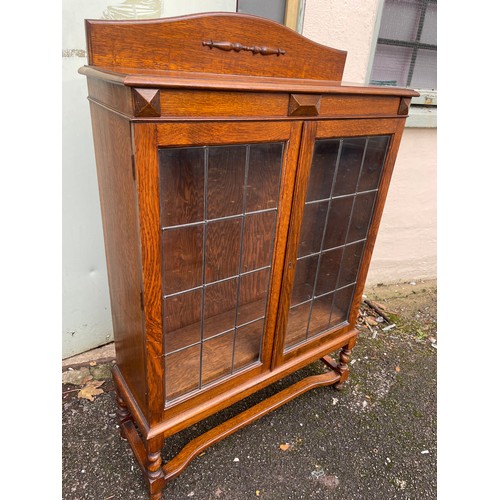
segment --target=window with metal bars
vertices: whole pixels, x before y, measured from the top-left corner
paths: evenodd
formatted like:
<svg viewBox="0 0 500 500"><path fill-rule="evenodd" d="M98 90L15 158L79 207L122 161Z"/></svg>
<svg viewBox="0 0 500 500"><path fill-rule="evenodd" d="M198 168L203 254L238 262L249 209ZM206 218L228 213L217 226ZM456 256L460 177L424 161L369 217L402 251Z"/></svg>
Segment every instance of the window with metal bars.
<svg viewBox="0 0 500 500"><path fill-rule="evenodd" d="M437 0L385 0L381 17L377 43L370 76L370 83L380 85L398 86L433 90L437 90Z"/></svg>

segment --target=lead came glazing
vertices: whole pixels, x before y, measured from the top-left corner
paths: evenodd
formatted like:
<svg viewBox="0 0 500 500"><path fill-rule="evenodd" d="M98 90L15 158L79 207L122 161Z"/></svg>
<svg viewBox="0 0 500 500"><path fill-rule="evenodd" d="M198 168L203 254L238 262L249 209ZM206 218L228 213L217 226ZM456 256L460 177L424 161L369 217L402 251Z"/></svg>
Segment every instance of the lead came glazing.
<svg viewBox="0 0 500 500"><path fill-rule="evenodd" d="M264 327L280 186L283 142L248 145L166 148L159 150L162 237L163 297L163 321L167 403L251 365L259 361ZM190 368L179 370L180 359Z"/></svg>
<svg viewBox="0 0 500 500"><path fill-rule="evenodd" d="M301 229L295 275L285 337L285 351L289 350L300 343L346 322L351 305L353 293L376 199L381 175L389 142L389 136L375 136L350 138L317 140L315 144Z"/></svg>

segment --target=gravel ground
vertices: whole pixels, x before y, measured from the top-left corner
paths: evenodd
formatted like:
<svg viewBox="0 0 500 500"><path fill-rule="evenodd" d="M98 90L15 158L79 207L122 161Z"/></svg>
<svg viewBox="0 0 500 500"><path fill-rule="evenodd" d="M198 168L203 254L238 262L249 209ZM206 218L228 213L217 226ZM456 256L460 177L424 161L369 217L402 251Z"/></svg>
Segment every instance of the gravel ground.
<svg viewBox="0 0 500 500"><path fill-rule="evenodd" d="M369 328L362 322L358 344L353 351L349 381L341 393L329 387L312 390L215 445L194 460L183 473L165 488L163 499L227 499L236 500L256 498L283 499L335 499L339 500L432 499L437 498L436 457L436 282L418 282L387 286L383 285L365 290L367 298L383 306L394 327L384 331L387 321ZM148 499L146 484L126 441L121 439L115 421L115 394L110 378L110 361L73 366L72 373L63 372L62 419L63 454L62 475L62 499L134 500ZM234 414L246 405L251 405L306 375L323 372L325 368L318 362L253 396L166 441L164 456L167 460L190 439ZM93 401L76 397L83 385L102 380ZM374 311L364 306L361 314L370 315Z"/></svg>

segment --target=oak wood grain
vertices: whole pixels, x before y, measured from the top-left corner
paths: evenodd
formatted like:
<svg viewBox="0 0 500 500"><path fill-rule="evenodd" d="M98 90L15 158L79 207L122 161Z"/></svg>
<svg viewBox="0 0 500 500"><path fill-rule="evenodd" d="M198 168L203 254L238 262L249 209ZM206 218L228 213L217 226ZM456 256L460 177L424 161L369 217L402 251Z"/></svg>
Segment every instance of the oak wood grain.
<svg viewBox="0 0 500 500"><path fill-rule="evenodd" d="M136 399L141 408L146 411L146 364L144 343L145 339L141 306L141 293L142 287L140 245L139 218L134 179L130 167L132 148L130 128L128 121L98 106L91 104L91 115L96 157L96 162L105 244L114 338L116 349L116 360Z"/></svg>
<svg viewBox="0 0 500 500"><path fill-rule="evenodd" d="M85 20L89 64L94 66L156 69L192 72L213 72L229 75L252 75L280 77L310 78L341 81L347 52L321 45L276 22L248 15L229 13L211 14L200 14L167 19L111 21ZM222 51L211 48L206 41L220 41L250 46L281 48L285 51L285 55L261 57L249 51Z"/></svg>
<svg viewBox="0 0 500 500"><path fill-rule="evenodd" d="M139 68L115 68L84 66L79 69L79 73L92 78L96 78L130 87L170 89L231 90L237 91L302 93L313 94L349 95L398 96L409 98L420 95L413 89L384 86L366 85L349 82L341 82L329 80L320 80L309 78L300 78L266 77L250 75L224 75L206 72L191 73L178 71L170 71Z"/></svg>
<svg viewBox="0 0 500 500"><path fill-rule="evenodd" d="M163 354L162 288L162 273L160 253L160 199L159 192L157 142L156 126L152 124L135 124L133 128L137 192L138 199L141 242L141 264L144 304L144 313L148 399L148 409L147 414L150 425L154 425L160 420L163 408L164 381Z"/></svg>

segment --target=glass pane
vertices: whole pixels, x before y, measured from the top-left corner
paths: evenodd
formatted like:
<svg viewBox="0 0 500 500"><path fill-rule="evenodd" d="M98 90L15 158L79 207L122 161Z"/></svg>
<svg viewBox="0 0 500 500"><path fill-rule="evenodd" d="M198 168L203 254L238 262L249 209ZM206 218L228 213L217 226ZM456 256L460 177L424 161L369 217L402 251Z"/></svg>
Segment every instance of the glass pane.
<svg viewBox="0 0 500 500"><path fill-rule="evenodd" d="M243 213L243 197L246 154L246 150L245 146L223 146L219 147L210 147L208 154L207 218L211 219Z"/></svg>
<svg viewBox="0 0 500 500"><path fill-rule="evenodd" d="M354 196L332 199L328 219L327 226L323 248L326 249L333 248L344 244L349 225L349 219L351 215L352 206L354 200Z"/></svg>
<svg viewBox="0 0 500 500"><path fill-rule="evenodd" d="M246 188L246 212L275 208L278 206L279 188L283 147L283 143L268 143L264 144L250 145L248 178Z"/></svg>
<svg viewBox="0 0 500 500"><path fill-rule="evenodd" d="M288 348L302 341L306 338L309 315L311 308L311 301L304 304L290 308L288 316L288 320L285 338L285 348Z"/></svg>
<svg viewBox="0 0 500 500"><path fill-rule="evenodd" d="M165 361L166 400L172 400L180 396L199 388L200 366L200 344L188 348L166 356Z"/></svg>
<svg viewBox="0 0 500 500"><path fill-rule="evenodd" d="M336 139L340 141L338 166L334 177L333 196L327 201L305 201L304 212L285 336L285 350L289 350L303 341L331 330L347 320L366 242L366 238L371 220L390 137L386 135L354 138Z"/></svg>
<svg viewBox="0 0 500 500"><path fill-rule="evenodd" d="M420 42L428 44L437 45L437 3L427 3L425 18L420 38Z"/></svg>
<svg viewBox="0 0 500 500"><path fill-rule="evenodd" d="M357 195L355 201L350 225L347 240L348 243L363 239L366 237L377 193L376 191L366 193Z"/></svg>
<svg viewBox="0 0 500 500"><path fill-rule="evenodd" d="M337 160L337 156L340 140L318 140L315 145L308 185L306 201L320 200L329 198Z"/></svg>
<svg viewBox="0 0 500 500"><path fill-rule="evenodd" d="M337 287L340 288L356 281L360 263L363 252L365 241L363 241L345 246L342 261L341 270L339 280Z"/></svg>
<svg viewBox="0 0 500 500"><path fill-rule="evenodd" d="M408 75L412 57L412 49L410 48L378 44L374 59L370 81L380 84L406 87Z"/></svg>
<svg viewBox="0 0 500 500"><path fill-rule="evenodd" d="M235 324L236 314L237 278L233 278L206 287L204 301L204 313L203 336L205 339L234 328Z"/></svg>
<svg viewBox="0 0 500 500"><path fill-rule="evenodd" d="M202 363L202 386L210 382L231 373L232 363L232 357L234 338L234 329L233 331L223 334L203 342Z"/></svg>
<svg viewBox="0 0 500 500"><path fill-rule="evenodd" d="M201 313L202 293L201 289L169 297L164 299L164 321L165 343L165 349L167 353L177 350L200 341L201 335Z"/></svg>
<svg viewBox="0 0 500 500"><path fill-rule="evenodd" d="M274 240L276 211L263 212L265 213L251 214L245 216L243 242L241 272L245 272L264 267L270 265Z"/></svg>
<svg viewBox="0 0 500 500"><path fill-rule="evenodd" d="M291 306L307 301L313 297L313 290L318 261L318 256L311 256L298 260L296 264L294 281L291 298Z"/></svg>
<svg viewBox="0 0 500 500"><path fill-rule="evenodd" d="M385 0L383 13L380 26L379 37L397 40L412 41L416 39L419 15L420 11L420 0Z"/></svg>
<svg viewBox="0 0 500 500"><path fill-rule="evenodd" d="M202 284L203 246L203 225L193 226L167 230L163 231L163 290L164 294L170 294L193 288Z"/></svg>
<svg viewBox="0 0 500 500"><path fill-rule="evenodd" d="M411 82L411 86L416 88L437 89L437 51L418 49L414 70Z"/></svg>
<svg viewBox="0 0 500 500"><path fill-rule="evenodd" d="M239 217L232 219L208 222L206 228L205 269L205 282L208 283L237 275L238 273L242 219Z"/></svg>
<svg viewBox="0 0 500 500"><path fill-rule="evenodd" d="M321 203L316 203L305 205L301 230L298 254L299 257L305 256L312 253L316 253L320 251L326 216L328 208L328 202L319 202Z"/></svg>
<svg viewBox="0 0 500 500"><path fill-rule="evenodd" d="M364 152L366 142L366 138L350 138L343 140L340 159L337 170L333 192L333 196L337 196L355 193Z"/></svg>
<svg viewBox="0 0 500 500"><path fill-rule="evenodd" d="M235 3L237 7L237 12L248 14L252 14L260 17L264 17L276 21L281 24L284 24L286 4L286 0L275 0L271 1L267 0L239 0Z"/></svg>
<svg viewBox="0 0 500 500"><path fill-rule="evenodd" d="M330 322L332 327L341 323L348 320L348 315L351 304L354 289L354 285L336 291L335 294L332 312L331 320Z"/></svg>
<svg viewBox="0 0 500 500"><path fill-rule="evenodd" d="M248 322L264 317L266 304L269 276L269 268L252 273L246 274L240 277L240 284L238 304L237 325L241 325Z"/></svg>
<svg viewBox="0 0 500 500"><path fill-rule="evenodd" d="M316 286L315 295L322 295L330 291L333 291L336 287L342 255L342 248L328 251L321 254L319 272Z"/></svg>
<svg viewBox="0 0 500 500"><path fill-rule="evenodd" d="M204 148L172 148L172 149L159 149L161 208L161 223L164 227L202 221L204 217Z"/></svg>
<svg viewBox="0 0 500 500"><path fill-rule="evenodd" d="M358 185L357 191L359 192L377 189L381 173L389 140L389 136L379 136L369 138L368 141L360 179Z"/></svg>
<svg viewBox="0 0 500 500"><path fill-rule="evenodd" d="M309 321L308 338L328 329L330 325L330 316L332 305L333 293L328 293L330 294L314 299L311 314L310 323Z"/></svg>
<svg viewBox="0 0 500 500"><path fill-rule="evenodd" d="M237 370L256 362L260 360L260 354L263 331L264 324L264 320L259 320L236 329L236 337L234 355L234 364L233 369Z"/></svg>

